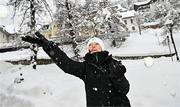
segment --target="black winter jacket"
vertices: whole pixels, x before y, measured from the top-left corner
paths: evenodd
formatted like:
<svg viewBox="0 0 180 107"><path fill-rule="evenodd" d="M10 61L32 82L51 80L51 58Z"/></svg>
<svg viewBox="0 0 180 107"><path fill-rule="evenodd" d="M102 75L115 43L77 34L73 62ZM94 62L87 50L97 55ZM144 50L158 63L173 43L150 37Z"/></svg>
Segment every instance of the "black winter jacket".
<svg viewBox="0 0 180 107"><path fill-rule="evenodd" d="M84 58L86 60L83 62L78 62L74 61L71 59L62 51L56 46L52 44L48 45L45 45L43 48L44 50L60 68L65 72L73 75L83 80L85 84L86 96L87 102L87 106L91 107L94 106L102 107L106 106L111 107L130 107L130 103L126 95L128 95L127 94L129 90L129 83L124 74L125 74L126 70L125 66L121 64L121 62L114 59L113 59L111 55L107 55L110 54L106 51L99 52L92 54L87 53Z"/></svg>

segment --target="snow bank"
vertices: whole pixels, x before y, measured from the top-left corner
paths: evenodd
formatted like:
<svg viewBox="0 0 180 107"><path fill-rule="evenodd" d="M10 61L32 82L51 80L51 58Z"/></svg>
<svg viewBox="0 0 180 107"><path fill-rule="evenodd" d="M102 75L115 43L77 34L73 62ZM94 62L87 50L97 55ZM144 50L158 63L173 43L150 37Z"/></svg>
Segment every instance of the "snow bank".
<svg viewBox="0 0 180 107"><path fill-rule="evenodd" d="M84 107L85 105L85 96L84 83L79 79L73 76L66 74L57 67L57 66L53 64L51 65L46 65L38 66L38 70L34 70L29 66L18 66L20 68L15 70L17 71L12 72L12 69L7 69L6 73L1 73L0 76L0 88L1 86L0 95L0 102L1 100L0 106L3 107L60 107L58 106L65 107L69 107L73 105L73 107ZM21 78L25 79L18 83L15 83L15 79L19 79L17 78ZM9 66L9 65L10 64L6 63L2 65ZM15 67L17 68L17 66L14 66ZM22 74L22 76L19 75Z"/></svg>
<svg viewBox="0 0 180 107"><path fill-rule="evenodd" d="M129 60L123 61L127 68L127 73L126 75L130 82L131 87L130 92L128 95L131 101L132 107L179 107L180 105L180 83L179 85L180 78L178 77L180 74L179 70L180 68L180 63L175 61L173 63L170 58L158 58L160 59L155 59L152 67L145 67L144 65L144 61L142 60Z"/></svg>
<svg viewBox="0 0 180 107"><path fill-rule="evenodd" d="M0 74L7 71L13 67L13 65L12 64L0 61Z"/></svg>
<svg viewBox="0 0 180 107"><path fill-rule="evenodd" d="M0 74L0 88L1 86L0 95L1 107L62 107L85 107L86 103L85 94L84 83L78 78L68 74L66 74L54 64L46 65L39 65L36 71L29 66L25 66L19 65L13 66L6 63L0 63L1 66L5 66L8 68L6 72ZM178 83L180 80L179 75L180 63L175 61L173 63L170 58L160 58L158 59L154 59L154 63L153 66L149 67L144 66L144 60L124 60L123 63L126 67L127 71L126 75L130 83L131 87L128 96L131 102L132 107L180 107L180 84ZM24 80L19 83L14 83L15 78L22 78L23 76ZM20 74L24 74L21 77ZM12 68L8 67L12 66Z"/></svg>

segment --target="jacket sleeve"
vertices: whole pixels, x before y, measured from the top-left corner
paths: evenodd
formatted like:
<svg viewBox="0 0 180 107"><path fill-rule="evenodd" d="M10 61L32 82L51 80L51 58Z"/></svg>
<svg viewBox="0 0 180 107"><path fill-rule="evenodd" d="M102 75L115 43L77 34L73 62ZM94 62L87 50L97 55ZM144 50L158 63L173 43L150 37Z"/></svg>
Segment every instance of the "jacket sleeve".
<svg viewBox="0 0 180 107"><path fill-rule="evenodd" d="M129 91L130 84L129 83L129 82L125 76L126 68L124 65L122 65L121 61L116 61L111 64L110 65L110 79L112 83L114 88L118 91L118 93L126 95Z"/></svg>
<svg viewBox="0 0 180 107"><path fill-rule="evenodd" d="M81 62L77 62L69 58L56 44L52 42L48 42L50 43L44 45L43 48L43 49L56 64L59 67L65 72L71 74L80 78L82 77L83 73L83 66L84 68L83 64L85 64Z"/></svg>

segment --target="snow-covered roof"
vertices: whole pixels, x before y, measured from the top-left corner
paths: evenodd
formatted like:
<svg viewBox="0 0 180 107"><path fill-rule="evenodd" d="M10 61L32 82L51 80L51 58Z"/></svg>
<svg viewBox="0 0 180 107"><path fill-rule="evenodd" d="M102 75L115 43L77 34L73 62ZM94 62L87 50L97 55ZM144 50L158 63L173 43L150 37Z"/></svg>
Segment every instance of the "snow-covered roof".
<svg viewBox="0 0 180 107"><path fill-rule="evenodd" d="M151 7L149 6L151 3L157 1L155 0L146 0L146 1L134 3L134 10L138 11L136 10L140 9L144 9L149 8Z"/></svg>
<svg viewBox="0 0 180 107"><path fill-rule="evenodd" d="M120 13L123 19L124 18L134 17L136 13L136 11L132 10L131 11L123 12Z"/></svg>
<svg viewBox="0 0 180 107"><path fill-rule="evenodd" d="M102 10L102 14L105 15L111 15L111 12L107 9L109 8L105 8Z"/></svg>
<svg viewBox="0 0 180 107"><path fill-rule="evenodd" d="M173 24L173 21L169 19L167 19L165 23L165 25Z"/></svg>
<svg viewBox="0 0 180 107"><path fill-rule="evenodd" d="M137 2L133 4L135 5L143 5L147 4L151 2L151 0L145 0L147 1Z"/></svg>
<svg viewBox="0 0 180 107"><path fill-rule="evenodd" d="M119 4L117 5L118 9L118 10L123 11L127 11L127 9L122 7L121 4Z"/></svg>
<svg viewBox="0 0 180 107"><path fill-rule="evenodd" d="M106 18L106 19L110 17L111 16L111 12L107 9L109 8L103 8L103 9L98 11L97 13L102 15L107 17Z"/></svg>
<svg viewBox="0 0 180 107"><path fill-rule="evenodd" d="M11 34L9 33L2 27L0 27L0 32L1 32L8 36L9 35Z"/></svg>
<svg viewBox="0 0 180 107"><path fill-rule="evenodd" d="M150 26L159 24L159 22L150 22L142 24L142 26Z"/></svg>

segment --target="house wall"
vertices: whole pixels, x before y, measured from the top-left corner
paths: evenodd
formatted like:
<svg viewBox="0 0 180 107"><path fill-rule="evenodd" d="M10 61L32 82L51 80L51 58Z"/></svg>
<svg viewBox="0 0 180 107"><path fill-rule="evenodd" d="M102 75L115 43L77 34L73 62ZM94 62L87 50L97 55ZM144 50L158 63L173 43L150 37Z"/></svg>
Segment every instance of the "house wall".
<svg viewBox="0 0 180 107"><path fill-rule="evenodd" d="M16 39L18 36L17 34L11 34L4 29L5 28L0 27L0 43L8 43Z"/></svg>
<svg viewBox="0 0 180 107"><path fill-rule="evenodd" d="M51 23L51 31L52 37L57 37L60 30L60 28L59 24L55 21Z"/></svg>
<svg viewBox="0 0 180 107"><path fill-rule="evenodd" d="M44 35L44 37L48 39L52 37L51 30L48 30L40 32Z"/></svg>
<svg viewBox="0 0 180 107"><path fill-rule="evenodd" d="M128 29L128 31L133 32L139 31L138 30L138 25L133 17L129 17L131 18L123 18L122 20Z"/></svg>
<svg viewBox="0 0 180 107"><path fill-rule="evenodd" d="M45 37L45 38L49 39L55 37L57 37L60 29L59 26L59 25L56 21L54 22L53 22L49 25L47 25L44 27L49 26L47 28L43 28L41 31L41 32Z"/></svg>
<svg viewBox="0 0 180 107"><path fill-rule="evenodd" d="M91 36L95 35L95 30L94 32L93 28L89 27L91 28L85 27L84 26L80 28L80 33L79 31L80 36L85 37Z"/></svg>
<svg viewBox="0 0 180 107"><path fill-rule="evenodd" d="M7 43L8 42L8 38L7 35L6 35L2 32L0 30L0 43Z"/></svg>

